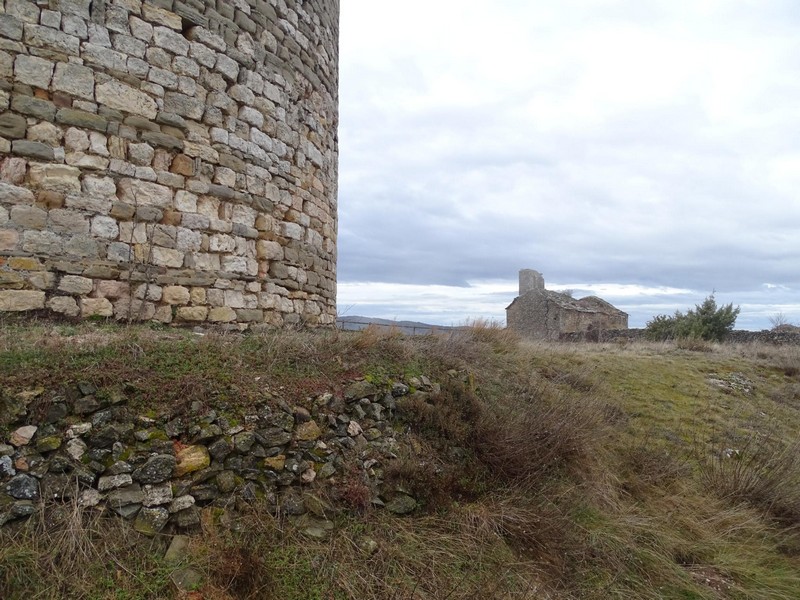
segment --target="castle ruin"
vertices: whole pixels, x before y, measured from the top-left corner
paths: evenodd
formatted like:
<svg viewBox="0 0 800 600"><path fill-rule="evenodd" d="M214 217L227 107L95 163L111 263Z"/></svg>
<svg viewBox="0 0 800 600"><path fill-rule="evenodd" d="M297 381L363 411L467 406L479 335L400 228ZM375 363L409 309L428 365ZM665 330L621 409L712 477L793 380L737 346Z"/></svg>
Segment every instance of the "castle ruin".
<svg viewBox="0 0 800 600"><path fill-rule="evenodd" d="M557 340L563 333L598 333L604 330L628 329L628 315L600 298L593 296L576 299L567 294L546 290L544 279L541 273L530 269L522 269L519 274L519 295L507 308L507 327L530 339Z"/></svg>
<svg viewBox="0 0 800 600"><path fill-rule="evenodd" d="M334 324L336 287L338 68L338 0L0 0L0 311L41 311L73 318L106 317L181 323L228 323L235 327Z"/></svg>

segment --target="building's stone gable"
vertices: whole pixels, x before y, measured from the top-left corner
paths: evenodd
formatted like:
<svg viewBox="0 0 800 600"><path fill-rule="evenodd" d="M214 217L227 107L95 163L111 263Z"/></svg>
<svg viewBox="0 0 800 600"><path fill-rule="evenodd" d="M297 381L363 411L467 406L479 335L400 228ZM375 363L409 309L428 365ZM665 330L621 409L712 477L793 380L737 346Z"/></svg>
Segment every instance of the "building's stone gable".
<svg viewBox="0 0 800 600"><path fill-rule="evenodd" d="M47 310L70 317L108 316L163 321L235 323L239 325L333 324L335 315L338 76L338 0L0 0L0 311Z"/></svg>
<svg viewBox="0 0 800 600"><path fill-rule="evenodd" d="M525 269L520 271L520 294L507 308L507 327L526 337L536 339L559 339L562 335L570 333L596 333L601 331L627 329L628 325L628 315L601 299L593 296L575 299L566 294L546 290L543 276L535 270Z"/></svg>

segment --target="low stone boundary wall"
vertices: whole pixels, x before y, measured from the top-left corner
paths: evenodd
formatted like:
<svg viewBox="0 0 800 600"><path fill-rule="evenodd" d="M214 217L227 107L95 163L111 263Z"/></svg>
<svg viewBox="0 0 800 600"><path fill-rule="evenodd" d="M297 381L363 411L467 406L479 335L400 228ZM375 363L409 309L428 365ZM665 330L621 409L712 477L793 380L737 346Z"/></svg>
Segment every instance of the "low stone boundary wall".
<svg viewBox="0 0 800 600"><path fill-rule="evenodd" d="M779 345L800 345L800 333L790 332L778 332L767 330L758 331L734 330L725 339L725 343L763 343ZM572 342L587 341L601 342L618 341L645 341L646 329L628 329L626 330L618 330L598 331L587 333L568 333L560 335L560 341Z"/></svg>

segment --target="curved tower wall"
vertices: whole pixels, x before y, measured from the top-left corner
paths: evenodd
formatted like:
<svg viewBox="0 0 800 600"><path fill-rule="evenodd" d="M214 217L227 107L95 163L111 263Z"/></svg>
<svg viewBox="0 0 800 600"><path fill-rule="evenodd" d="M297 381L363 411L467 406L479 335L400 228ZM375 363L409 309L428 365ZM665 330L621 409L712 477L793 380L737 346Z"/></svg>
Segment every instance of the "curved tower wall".
<svg viewBox="0 0 800 600"><path fill-rule="evenodd" d="M44 311L69 317L103 317L170 322L281 326L287 324L327 325L335 321L339 0L0 0L0 311Z"/></svg>

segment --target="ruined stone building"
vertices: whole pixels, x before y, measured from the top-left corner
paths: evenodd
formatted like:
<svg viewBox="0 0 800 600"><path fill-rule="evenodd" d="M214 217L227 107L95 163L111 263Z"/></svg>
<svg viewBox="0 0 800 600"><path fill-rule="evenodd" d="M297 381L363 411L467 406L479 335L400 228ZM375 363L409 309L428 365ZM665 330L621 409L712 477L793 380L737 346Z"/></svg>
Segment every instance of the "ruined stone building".
<svg viewBox="0 0 800 600"><path fill-rule="evenodd" d="M0 0L0 311L40 311L77 318L94 316L191 323L230 323L234 327L332 324L335 319L337 208L338 41L339 0Z"/></svg>
<svg viewBox="0 0 800 600"><path fill-rule="evenodd" d="M583 332L599 332L605 330L628 329L628 315L598 297L591 296L580 299L574 299L566 294L546 290L543 275L534 270L524 269L519 272L519 295L507 308L507 327L528 338L549 340L558 339L562 333Z"/></svg>

